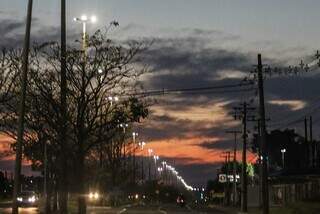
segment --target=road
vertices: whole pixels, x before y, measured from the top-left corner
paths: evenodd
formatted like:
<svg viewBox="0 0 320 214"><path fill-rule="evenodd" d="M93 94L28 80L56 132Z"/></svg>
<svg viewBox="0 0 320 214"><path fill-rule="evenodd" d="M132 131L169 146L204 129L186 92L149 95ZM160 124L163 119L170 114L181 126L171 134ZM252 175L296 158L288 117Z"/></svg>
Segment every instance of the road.
<svg viewBox="0 0 320 214"><path fill-rule="evenodd" d="M182 208L177 206L173 204L166 204L168 205L152 206L128 206L120 208L102 207L88 207L87 214L185 214L183 213L192 214L224 214L224 212L211 208L204 207L196 209L192 209L188 206ZM19 208L19 214L39 214L38 208L29 208ZM10 204L5 205L3 203L0 207L0 214L11 214Z"/></svg>
<svg viewBox="0 0 320 214"><path fill-rule="evenodd" d="M196 209L192 209L188 206L181 208L174 204L165 204L167 205L153 206L128 206L123 208L119 210L114 210L110 208L109 211L105 212L97 212L97 210L92 210L92 212L87 213L94 214L112 213L117 214L185 214L183 213L190 214L227 214L223 212L216 209L204 207L200 207Z"/></svg>

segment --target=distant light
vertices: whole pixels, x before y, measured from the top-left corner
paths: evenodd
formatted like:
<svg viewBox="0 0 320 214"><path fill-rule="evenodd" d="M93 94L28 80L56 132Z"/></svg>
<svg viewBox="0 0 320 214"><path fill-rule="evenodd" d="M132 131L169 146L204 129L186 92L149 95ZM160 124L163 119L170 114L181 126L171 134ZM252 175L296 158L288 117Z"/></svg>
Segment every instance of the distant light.
<svg viewBox="0 0 320 214"><path fill-rule="evenodd" d="M118 97L114 97L115 102L116 101L119 101L119 98Z"/></svg>
<svg viewBox="0 0 320 214"><path fill-rule="evenodd" d="M99 74L102 74L103 72L102 68L101 70L100 68L98 71Z"/></svg>
<svg viewBox="0 0 320 214"><path fill-rule="evenodd" d="M28 198L28 202L30 202L34 203L36 200L35 196L30 197Z"/></svg>
<svg viewBox="0 0 320 214"><path fill-rule="evenodd" d="M97 17L96 16L92 16L91 18L91 22L94 23L97 21Z"/></svg>
<svg viewBox="0 0 320 214"><path fill-rule="evenodd" d="M94 198L97 199L99 198L99 194L97 192L94 194Z"/></svg>
<svg viewBox="0 0 320 214"><path fill-rule="evenodd" d="M90 193L89 196L90 200L91 199L94 197L93 193Z"/></svg>
<svg viewBox="0 0 320 214"><path fill-rule="evenodd" d="M81 17L81 21L87 21L88 19L89 18L85 15L82 15Z"/></svg>
<svg viewBox="0 0 320 214"><path fill-rule="evenodd" d="M138 199L139 197L139 195L137 193L135 196L135 199Z"/></svg>

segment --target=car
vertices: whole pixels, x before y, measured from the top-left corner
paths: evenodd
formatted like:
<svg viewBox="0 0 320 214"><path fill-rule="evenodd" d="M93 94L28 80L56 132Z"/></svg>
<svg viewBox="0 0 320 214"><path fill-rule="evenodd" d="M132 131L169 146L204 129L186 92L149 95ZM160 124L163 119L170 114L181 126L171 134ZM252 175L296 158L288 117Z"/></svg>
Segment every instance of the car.
<svg viewBox="0 0 320 214"><path fill-rule="evenodd" d="M186 202L185 203L185 199L183 195L182 194L178 196L176 201L177 203L180 207L184 207Z"/></svg>
<svg viewBox="0 0 320 214"><path fill-rule="evenodd" d="M34 191L23 191L18 195L17 200L19 206L37 206L37 205L39 199L37 195Z"/></svg>

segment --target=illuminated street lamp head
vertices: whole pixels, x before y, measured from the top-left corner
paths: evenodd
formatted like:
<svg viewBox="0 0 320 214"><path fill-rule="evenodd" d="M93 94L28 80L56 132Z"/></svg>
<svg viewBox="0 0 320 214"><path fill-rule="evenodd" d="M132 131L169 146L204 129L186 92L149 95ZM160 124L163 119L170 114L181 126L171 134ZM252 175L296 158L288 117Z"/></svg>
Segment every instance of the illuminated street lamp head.
<svg viewBox="0 0 320 214"><path fill-rule="evenodd" d="M97 21L97 17L95 16L91 16L91 21L92 23L96 23Z"/></svg>
<svg viewBox="0 0 320 214"><path fill-rule="evenodd" d="M285 153L286 151L286 149L281 149L281 153Z"/></svg>
<svg viewBox="0 0 320 214"><path fill-rule="evenodd" d="M115 96L116 97L110 96L107 98L109 101L117 101L115 102L119 101L119 97Z"/></svg>
<svg viewBox="0 0 320 214"><path fill-rule="evenodd" d="M83 15L79 18L75 18L72 20L84 23L89 23L87 22L96 23L97 21L97 17L93 15L93 16L90 17L90 20L87 15Z"/></svg>
<svg viewBox="0 0 320 214"><path fill-rule="evenodd" d="M81 21L85 22L88 21L88 17L86 15L82 15L81 17Z"/></svg>
<svg viewBox="0 0 320 214"><path fill-rule="evenodd" d="M120 124L121 129L122 128L124 128L128 127L128 124Z"/></svg>
<svg viewBox="0 0 320 214"><path fill-rule="evenodd" d="M141 150L143 150L145 145L147 144L144 142L139 142L139 146L141 147Z"/></svg>

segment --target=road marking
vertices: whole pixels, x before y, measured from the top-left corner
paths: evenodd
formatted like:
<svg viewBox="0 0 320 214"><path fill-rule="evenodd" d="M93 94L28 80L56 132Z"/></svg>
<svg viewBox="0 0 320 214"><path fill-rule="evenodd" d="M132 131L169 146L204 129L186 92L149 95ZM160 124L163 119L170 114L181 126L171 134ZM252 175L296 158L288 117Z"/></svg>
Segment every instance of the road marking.
<svg viewBox="0 0 320 214"><path fill-rule="evenodd" d="M163 214L167 214L167 212L163 210L160 209L163 207L159 207L158 210L159 212Z"/></svg>
<svg viewBox="0 0 320 214"><path fill-rule="evenodd" d="M127 211L127 209L125 208L123 209L122 210L117 213L120 214L121 214Z"/></svg>

